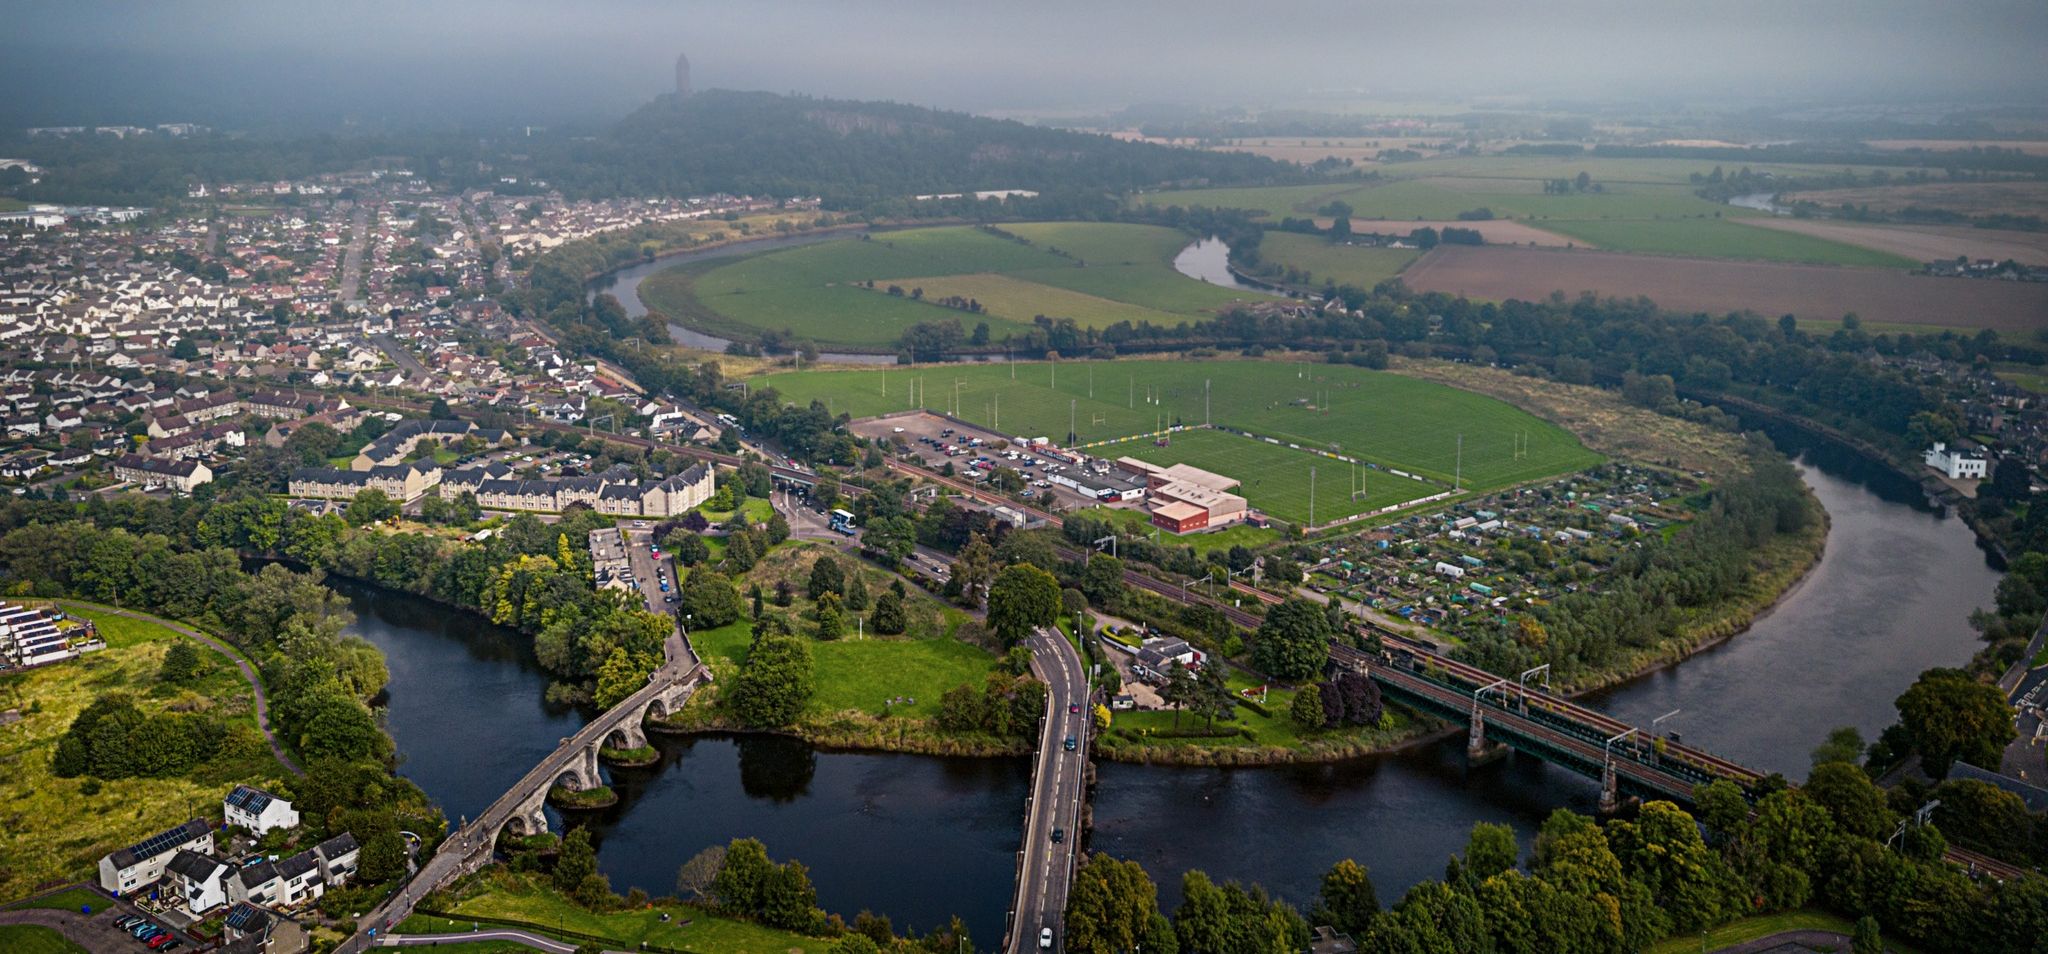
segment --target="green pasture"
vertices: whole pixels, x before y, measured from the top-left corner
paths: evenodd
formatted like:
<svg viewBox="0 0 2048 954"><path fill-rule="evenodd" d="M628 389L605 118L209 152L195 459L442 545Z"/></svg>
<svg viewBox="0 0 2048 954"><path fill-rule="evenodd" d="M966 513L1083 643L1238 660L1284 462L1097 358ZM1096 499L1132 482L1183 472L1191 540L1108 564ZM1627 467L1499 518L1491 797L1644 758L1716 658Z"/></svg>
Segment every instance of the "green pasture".
<svg viewBox="0 0 2048 954"><path fill-rule="evenodd" d="M1316 285L1332 282L1370 289L1379 283L1395 277L1421 253L1414 249L1355 246L1335 244L1320 236L1275 232L1267 235L1261 245L1261 255L1266 261L1307 271L1311 275L1307 284Z"/></svg>
<svg viewBox="0 0 2048 954"><path fill-rule="evenodd" d="M1462 471L1465 487L1483 490L1583 468L1600 460L1568 433L1501 401L1433 383L1349 366L1252 361L1122 361L1070 362L782 373L757 379L800 405L830 398L833 407L862 418L911 408L910 388L916 381L922 398L914 406L957 413L961 418L1011 436L1064 438L1071 416L1079 443L1117 440L1154 431L1164 425L1210 421L1314 448L1338 451L1450 483L1459 465L1458 435L1463 435ZM1209 417L1204 416L1204 381L1209 383Z"/></svg>
<svg viewBox="0 0 2048 954"><path fill-rule="evenodd" d="M1241 296L1172 271L1172 255L1188 242L1184 233L1163 227L1108 223L1027 223L1004 227L1023 241L963 226L894 231L766 253L736 260L687 264L652 275L640 287L641 298L651 308L706 331L750 339L763 331L784 331L825 344L873 348L893 346L914 323L954 318L969 328L985 320L997 338L1027 329L1036 315L1071 319L1094 327L1127 320L1173 323L1210 314ZM954 294L974 298L987 308L979 315L937 305L931 300ZM927 300L915 300L906 293L921 287ZM903 287L903 297L886 294L891 284Z"/></svg>
<svg viewBox="0 0 2048 954"><path fill-rule="evenodd" d="M1754 227L1722 219L1654 219L1650 220L1542 221L1544 227L1603 249L1669 255L1911 269L1918 264L1903 256L1802 234Z"/></svg>

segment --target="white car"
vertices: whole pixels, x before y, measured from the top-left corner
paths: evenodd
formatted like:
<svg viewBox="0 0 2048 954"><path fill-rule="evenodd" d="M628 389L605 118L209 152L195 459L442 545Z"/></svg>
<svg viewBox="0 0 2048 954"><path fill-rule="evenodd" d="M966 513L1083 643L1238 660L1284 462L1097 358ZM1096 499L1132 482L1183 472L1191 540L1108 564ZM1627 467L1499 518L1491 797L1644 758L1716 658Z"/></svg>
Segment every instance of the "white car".
<svg viewBox="0 0 2048 954"><path fill-rule="evenodd" d="M1053 946L1053 930L1049 927L1043 927L1039 936L1039 948L1042 950L1050 950Z"/></svg>

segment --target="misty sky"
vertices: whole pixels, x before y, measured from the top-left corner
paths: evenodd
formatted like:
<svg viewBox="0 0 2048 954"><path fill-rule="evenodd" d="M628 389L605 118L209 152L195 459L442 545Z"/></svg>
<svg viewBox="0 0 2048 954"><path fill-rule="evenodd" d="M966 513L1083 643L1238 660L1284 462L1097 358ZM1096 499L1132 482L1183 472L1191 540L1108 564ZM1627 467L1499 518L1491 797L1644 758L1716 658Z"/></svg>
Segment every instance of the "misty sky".
<svg viewBox="0 0 2048 954"><path fill-rule="evenodd" d="M350 116L366 124L596 122L617 116L669 88L673 55L688 52L699 86L886 99L977 111L1098 112L1137 102L1298 106L1340 90L1408 100L1447 93L1611 100L1679 96L1709 105L1725 95L1751 101L1865 98L2048 102L2048 3L2037 0L1726 0L1669 3L1664 0L1266 0L939 2L935 0L669 0L405 0L60 0L0 0L0 125L196 121L226 126L284 124L321 129Z"/></svg>

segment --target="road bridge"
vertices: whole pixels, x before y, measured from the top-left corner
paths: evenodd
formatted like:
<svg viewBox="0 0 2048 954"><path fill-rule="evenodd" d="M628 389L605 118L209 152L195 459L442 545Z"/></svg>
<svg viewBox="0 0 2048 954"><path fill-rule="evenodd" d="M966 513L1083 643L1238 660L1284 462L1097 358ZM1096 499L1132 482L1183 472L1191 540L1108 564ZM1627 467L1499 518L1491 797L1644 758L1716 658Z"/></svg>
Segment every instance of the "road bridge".
<svg viewBox="0 0 2048 954"><path fill-rule="evenodd" d="M582 727L524 775L477 817L449 835L396 893L359 920L359 932L337 949L344 953L361 951L406 918L425 895L490 864L501 836L524 837L548 832L544 809L550 792L558 787L570 792L585 791L604 784L599 771L602 749L634 749L648 744L643 725L649 719L660 720L680 709L697 687L711 678L680 632L672 632L664 643L665 663L651 674L647 684Z"/></svg>

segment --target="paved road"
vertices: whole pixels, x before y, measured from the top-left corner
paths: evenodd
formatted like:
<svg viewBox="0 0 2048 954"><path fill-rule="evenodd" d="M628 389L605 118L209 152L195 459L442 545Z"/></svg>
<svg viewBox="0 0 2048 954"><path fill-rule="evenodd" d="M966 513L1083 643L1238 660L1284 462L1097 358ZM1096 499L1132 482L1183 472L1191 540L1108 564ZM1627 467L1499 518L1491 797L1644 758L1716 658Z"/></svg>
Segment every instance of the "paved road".
<svg viewBox="0 0 2048 954"><path fill-rule="evenodd" d="M1056 948L1064 942L1063 919L1077 849L1089 738L1088 683L1079 653L1057 629L1040 629L1028 642L1034 654L1032 668L1048 687L1048 710L1037 757L1014 906L1015 918L1006 947L1012 953L1037 950L1042 928L1052 928ZM1065 835L1057 845L1051 840L1055 828ZM1077 744L1071 752L1063 744L1071 737Z"/></svg>
<svg viewBox="0 0 2048 954"><path fill-rule="evenodd" d="M388 335L375 335L370 338L395 364L409 376L428 379L433 377L421 362L416 359L400 342Z"/></svg>
<svg viewBox="0 0 2048 954"><path fill-rule="evenodd" d="M182 624L147 614L105 605L74 600L59 600L57 604L69 608L84 608L111 615L153 623L203 643L236 665L244 679L253 689L255 714L260 729L273 753L280 763L295 775L303 775L304 771L288 754L275 735L269 720L267 694L264 685L250 663L223 643L211 636Z"/></svg>
<svg viewBox="0 0 2048 954"><path fill-rule="evenodd" d="M92 952L147 951L134 937L112 924L115 919L125 914L136 914L150 917L151 922L170 930L170 925L161 919L127 905L120 905L102 898L104 905L95 905L93 913L89 916L70 909L29 909L0 911L0 924L39 926L55 930L71 941ZM198 947L194 939L182 932L172 930L173 935L183 944L182 951L189 951Z"/></svg>
<svg viewBox="0 0 2048 954"><path fill-rule="evenodd" d="M359 300L362 272L362 262L368 240L369 209L358 200L351 217L351 238L345 251L339 297L343 304Z"/></svg>

